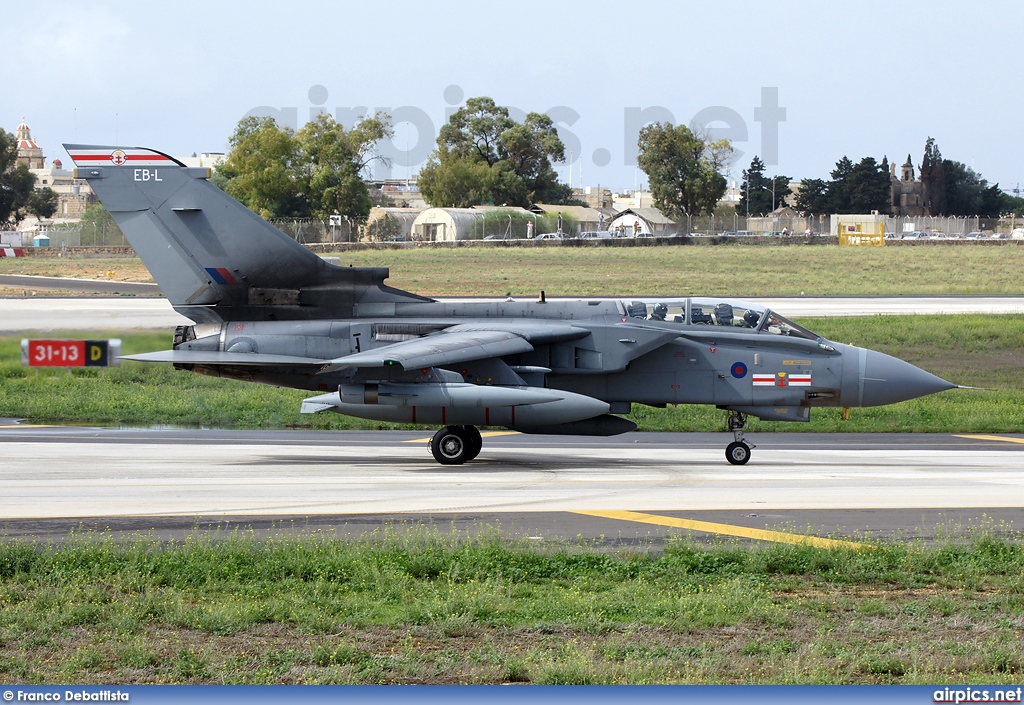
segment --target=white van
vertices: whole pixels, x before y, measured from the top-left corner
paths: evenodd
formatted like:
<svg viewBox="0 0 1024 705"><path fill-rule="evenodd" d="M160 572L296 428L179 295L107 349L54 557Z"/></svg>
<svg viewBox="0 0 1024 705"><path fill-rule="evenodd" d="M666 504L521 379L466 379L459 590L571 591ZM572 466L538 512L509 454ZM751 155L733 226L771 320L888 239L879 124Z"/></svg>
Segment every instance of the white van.
<svg viewBox="0 0 1024 705"><path fill-rule="evenodd" d="M1011 235L1011 239L1024 239L1024 228L1017 228L1012 231Z"/></svg>

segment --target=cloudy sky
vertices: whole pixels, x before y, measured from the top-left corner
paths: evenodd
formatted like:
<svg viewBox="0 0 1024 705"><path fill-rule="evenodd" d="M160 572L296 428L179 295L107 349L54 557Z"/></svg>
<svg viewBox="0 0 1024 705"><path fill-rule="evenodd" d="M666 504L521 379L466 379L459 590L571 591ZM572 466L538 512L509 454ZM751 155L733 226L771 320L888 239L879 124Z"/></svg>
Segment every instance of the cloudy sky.
<svg viewBox="0 0 1024 705"><path fill-rule="evenodd" d="M61 142L147 146L176 155L223 151L236 122L246 114L274 112L282 122L299 125L320 109L347 120L361 108L386 109L402 120L387 150L394 160L391 176L403 178L418 170L449 110L468 97L485 95L521 111L548 112L555 117L573 158L572 182L626 189L647 181L632 159L637 127L646 120L695 121L732 139L740 155L733 180L756 153L770 163L768 171L797 178L824 177L842 155L919 162L926 137L934 137L945 157L961 161L1009 189L1024 181L1024 88L1024 2L847 2L557 2L326 2L300 0L228 4L210 1L3 3L7 76L0 98L0 126L11 133L24 115L48 158L64 157Z"/></svg>

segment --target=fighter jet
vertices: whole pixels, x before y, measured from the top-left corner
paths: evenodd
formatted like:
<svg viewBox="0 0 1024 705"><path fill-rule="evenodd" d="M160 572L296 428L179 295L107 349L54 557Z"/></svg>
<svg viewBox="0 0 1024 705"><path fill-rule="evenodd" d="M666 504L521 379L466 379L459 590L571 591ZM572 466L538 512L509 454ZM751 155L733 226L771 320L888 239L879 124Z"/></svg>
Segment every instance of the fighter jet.
<svg viewBox="0 0 1024 705"><path fill-rule="evenodd" d="M126 356L130 360L171 363L179 370L318 392L302 403L302 413L333 412L371 420L441 426L430 442L431 454L440 464L457 465L475 459L483 447L479 427L502 427L523 433L610 436L634 430L637 424L624 417L633 405L710 404L728 412L727 429L734 435L725 452L729 464L745 464L753 447L744 438L747 418L807 422L814 407L867 407L895 403L954 388L954 384L884 353L829 341L765 307L726 299L685 297L644 300L547 300L543 292L532 301L440 301L387 286L388 268L336 266L311 252L211 184L206 168L190 168L167 155L152 149L66 144L79 178L85 178L126 236L176 311L195 322L176 329L171 350Z"/></svg>

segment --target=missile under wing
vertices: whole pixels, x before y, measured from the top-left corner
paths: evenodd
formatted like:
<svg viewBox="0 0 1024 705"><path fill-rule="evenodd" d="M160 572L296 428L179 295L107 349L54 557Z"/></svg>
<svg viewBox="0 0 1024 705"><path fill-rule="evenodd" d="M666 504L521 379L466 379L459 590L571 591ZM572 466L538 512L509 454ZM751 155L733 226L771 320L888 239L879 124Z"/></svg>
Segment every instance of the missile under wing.
<svg viewBox="0 0 1024 705"><path fill-rule="evenodd" d="M206 169L190 168L154 149L65 144L80 178L87 179L176 310L196 323L176 330L172 349L127 358L172 363L176 368L205 374L310 390L302 412L329 411L370 419L442 426L430 443L433 456L442 464L461 464L476 457L483 447L478 427L494 426L541 434L615 435L637 428L624 416L633 405L710 404L727 411L732 440L725 453L729 463L747 463L751 447L743 438L746 417L807 422L814 407L859 407L893 403L952 388L956 385L882 353L828 341L771 310L737 301L693 297L646 300L516 301L439 301L386 286L387 268L336 267L306 249L208 182Z"/></svg>

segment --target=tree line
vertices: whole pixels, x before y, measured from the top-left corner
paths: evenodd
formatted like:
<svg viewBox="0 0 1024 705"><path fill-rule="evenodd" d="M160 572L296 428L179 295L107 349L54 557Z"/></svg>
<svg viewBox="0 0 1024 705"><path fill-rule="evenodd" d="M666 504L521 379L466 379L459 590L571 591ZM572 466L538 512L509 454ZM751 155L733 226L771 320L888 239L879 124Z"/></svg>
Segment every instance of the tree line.
<svg viewBox="0 0 1024 705"><path fill-rule="evenodd" d="M377 112L347 129L328 114L321 114L296 131L267 117L243 117L230 137L227 157L215 170L212 181L249 208L267 218L318 218L340 215L358 223L366 219L373 204L387 205L377 192L369 191L363 176L373 161L388 162L376 152L377 142L394 137L390 115ZM477 204L528 207L536 203L584 205L557 176L553 165L565 161L565 148L549 116L530 112L521 123L511 118L509 110L488 97L475 97L453 113L439 132L436 148L419 174L419 187L427 203L435 207L466 207ZM726 172L734 150L727 140L714 140L684 125L653 123L642 128L638 138L638 166L647 175L655 206L671 219L711 214L727 189ZM865 157L856 163L843 155L827 179L805 178L792 202L803 214L892 212L892 186L888 160ZM928 138L919 172L927 199L924 205L932 215L998 215L1011 212L1024 216L1024 199L1012 197L962 163L943 158L933 138ZM0 129L0 224L17 222L29 213L45 218L55 213L57 196L50 188L34 189L35 176L23 165L16 164L17 148L14 136ZM736 212L741 215L768 213L792 197L788 175L765 176L765 164L756 155L744 172Z"/></svg>
<svg viewBox="0 0 1024 705"><path fill-rule="evenodd" d="M918 171L923 188L923 206L931 216L971 216L994 217L1010 213L1024 216L1024 199L1007 194L963 163L943 158L934 139L929 137L926 142L922 162ZM879 164L873 157L865 157L856 163L844 155L836 164L828 180L813 178L803 179L793 201L794 209L805 215L841 213L892 213L894 209L890 165L885 156ZM755 156L748 169L744 170L737 213L742 215L767 213L786 203L786 198L791 195L790 177L782 175L769 178L764 175L765 164Z"/></svg>
<svg viewBox="0 0 1024 705"><path fill-rule="evenodd" d="M373 150L375 141L393 136L389 115L377 114L348 131L324 114L295 134L268 118L245 118L235 131L227 161L217 170L215 182L255 211L274 217L324 217L335 214L363 220L373 204L359 175L376 156ZM469 98L440 130L436 148L419 174L419 187L427 204L436 207L467 207L480 204L528 207L536 203L580 205L567 185L558 181L553 165L565 161L565 149L549 116L530 112L521 123L511 118L508 109L488 97ZM727 189L726 172L733 150L728 140L715 141L683 125L652 123L642 128L638 140L638 166L647 175L655 206L672 219L711 214ZM837 161L829 179L805 178L794 197L788 175L765 176L765 163L756 155L743 175L736 212L741 215L767 213L790 201L803 214L893 212L892 178L888 158L865 157L855 162L845 155ZM919 172L926 197L924 206L931 215L968 215L995 216L1012 212L1024 215L1024 200L1008 195L961 162L943 159L933 138L928 138Z"/></svg>
<svg viewBox="0 0 1024 705"><path fill-rule="evenodd" d="M383 159L373 151L376 141L394 136L389 115L378 114L347 130L328 115L321 115L298 132L277 125L272 118L249 117L241 120L230 140L230 150L225 161L217 167L213 182L247 206L265 217L309 217L346 216L358 221L366 217L373 202L360 175L370 162ZM571 187L559 181L553 165L565 161L565 148L550 117L532 111L520 123L511 117L508 109L486 96L468 99L463 107L455 111L439 132L436 148L419 174L418 184L425 201L433 207L466 207L477 205L530 206L534 204L586 205L573 197ZM727 188L723 170L733 150L727 140L712 141L684 126L655 123L644 128L639 135L639 162L649 179L656 206L671 217L710 213Z"/></svg>

